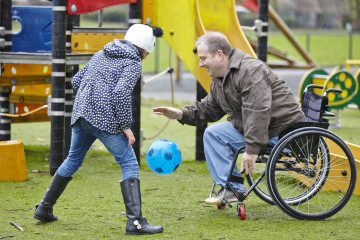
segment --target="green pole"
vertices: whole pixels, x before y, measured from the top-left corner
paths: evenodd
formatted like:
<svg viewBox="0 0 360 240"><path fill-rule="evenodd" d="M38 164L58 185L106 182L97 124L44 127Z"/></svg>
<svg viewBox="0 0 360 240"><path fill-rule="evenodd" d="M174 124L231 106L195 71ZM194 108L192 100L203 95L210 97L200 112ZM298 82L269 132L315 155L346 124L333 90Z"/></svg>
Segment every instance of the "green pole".
<svg viewBox="0 0 360 240"><path fill-rule="evenodd" d="M352 59L352 33L350 30L349 35L349 59Z"/></svg>

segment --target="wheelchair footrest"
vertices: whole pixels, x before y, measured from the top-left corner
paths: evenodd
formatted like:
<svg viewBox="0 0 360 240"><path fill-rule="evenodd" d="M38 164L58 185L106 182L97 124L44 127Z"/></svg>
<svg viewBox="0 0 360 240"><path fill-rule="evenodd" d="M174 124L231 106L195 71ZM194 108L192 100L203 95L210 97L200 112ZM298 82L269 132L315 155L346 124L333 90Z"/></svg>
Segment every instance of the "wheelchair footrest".
<svg viewBox="0 0 360 240"><path fill-rule="evenodd" d="M229 181L231 182L234 182L242 184L244 183L244 178L242 177L232 175L229 177Z"/></svg>

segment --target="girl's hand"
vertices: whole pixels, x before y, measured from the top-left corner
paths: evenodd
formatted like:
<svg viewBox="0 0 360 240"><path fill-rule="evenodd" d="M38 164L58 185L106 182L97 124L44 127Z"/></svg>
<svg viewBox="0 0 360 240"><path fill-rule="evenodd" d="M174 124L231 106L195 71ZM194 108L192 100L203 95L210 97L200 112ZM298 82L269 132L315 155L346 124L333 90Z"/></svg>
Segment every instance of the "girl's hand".
<svg viewBox="0 0 360 240"><path fill-rule="evenodd" d="M124 133L129 141L129 144L128 145L130 146L134 144L136 140L133 133L131 129L130 128L128 129L123 130Z"/></svg>

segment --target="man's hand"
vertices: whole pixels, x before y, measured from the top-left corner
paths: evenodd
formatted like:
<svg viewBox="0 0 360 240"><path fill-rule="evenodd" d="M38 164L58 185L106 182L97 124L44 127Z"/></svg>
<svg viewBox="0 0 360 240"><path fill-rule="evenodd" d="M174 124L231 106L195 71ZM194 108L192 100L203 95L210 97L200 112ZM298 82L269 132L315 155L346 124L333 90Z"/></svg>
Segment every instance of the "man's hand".
<svg viewBox="0 0 360 240"><path fill-rule="evenodd" d="M241 171L243 174L244 170L247 176L248 175L250 169L250 172L254 173L256 169L255 164L256 160L258 156L259 155L253 154L249 154L245 152L243 155L241 167Z"/></svg>
<svg viewBox="0 0 360 240"><path fill-rule="evenodd" d="M129 141L129 144L128 145L130 146L134 144L136 140L131 129L130 128L128 129L123 130L124 133Z"/></svg>
<svg viewBox="0 0 360 240"><path fill-rule="evenodd" d="M152 109L156 114L161 115L163 115L167 117L167 118L181 120L183 115L183 114L182 110L170 107L157 107Z"/></svg>

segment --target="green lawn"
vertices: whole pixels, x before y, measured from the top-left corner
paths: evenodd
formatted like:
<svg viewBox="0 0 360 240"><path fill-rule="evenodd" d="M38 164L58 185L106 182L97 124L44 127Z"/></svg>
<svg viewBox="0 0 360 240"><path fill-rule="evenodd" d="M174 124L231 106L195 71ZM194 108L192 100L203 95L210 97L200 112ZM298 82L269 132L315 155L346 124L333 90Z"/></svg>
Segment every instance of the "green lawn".
<svg viewBox="0 0 360 240"><path fill-rule="evenodd" d="M165 132L156 138L168 138L174 140L180 147L184 158L177 171L168 175L160 175L151 171L147 165L144 156L148 146L156 139L145 140L141 149L142 155L140 173L143 207L143 213L151 224L159 224L165 227L164 233L151 236L142 236L141 239L296 239L358 239L360 232L360 196L354 196L342 211L325 221L304 221L296 220L281 212L279 208L265 203L252 193L246 202L247 220L237 221L236 208L219 210L215 207L209 207L200 202L209 195L212 182L205 162L194 161L195 151L195 128L181 125L172 120ZM109 153L97 142L89 152L83 165L75 175L55 207L55 212L61 220L47 224L39 223L32 218L34 207L41 199L51 179L48 173L36 173L37 169L44 172L49 172L49 162L46 158L49 150L50 127L49 123L12 124L12 138L24 140L25 148L28 180L23 182L0 182L0 238L13 237L17 239L132 239L124 234L126 221L125 210L120 189L121 171ZM151 108L155 106L169 104L165 101L148 100L142 105L141 120L142 128L146 137L154 135L167 120L152 113ZM334 131L346 140L360 145L359 126L356 122L359 116L359 110L347 109L342 112L342 128ZM11 225L10 220L24 227L24 232L19 231ZM177 102L176 106L185 106L189 102Z"/></svg>
<svg viewBox="0 0 360 240"><path fill-rule="evenodd" d="M321 66L344 65L346 60L349 59L349 50L350 46L349 41L349 35L345 33L341 33L328 31L322 32L321 29L318 33L312 32L308 34L301 32L295 33L296 37L303 47L306 49L308 43L308 49L309 53L317 63ZM274 48L281 51L285 51L289 56L292 56L299 60L304 61L300 55L297 51L283 35L277 32L270 32L268 40L269 45ZM351 44L352 59L360 59L360 34L352 35L352 46ZM269 56L269 60L274 59L274 58Z"/></svg>

